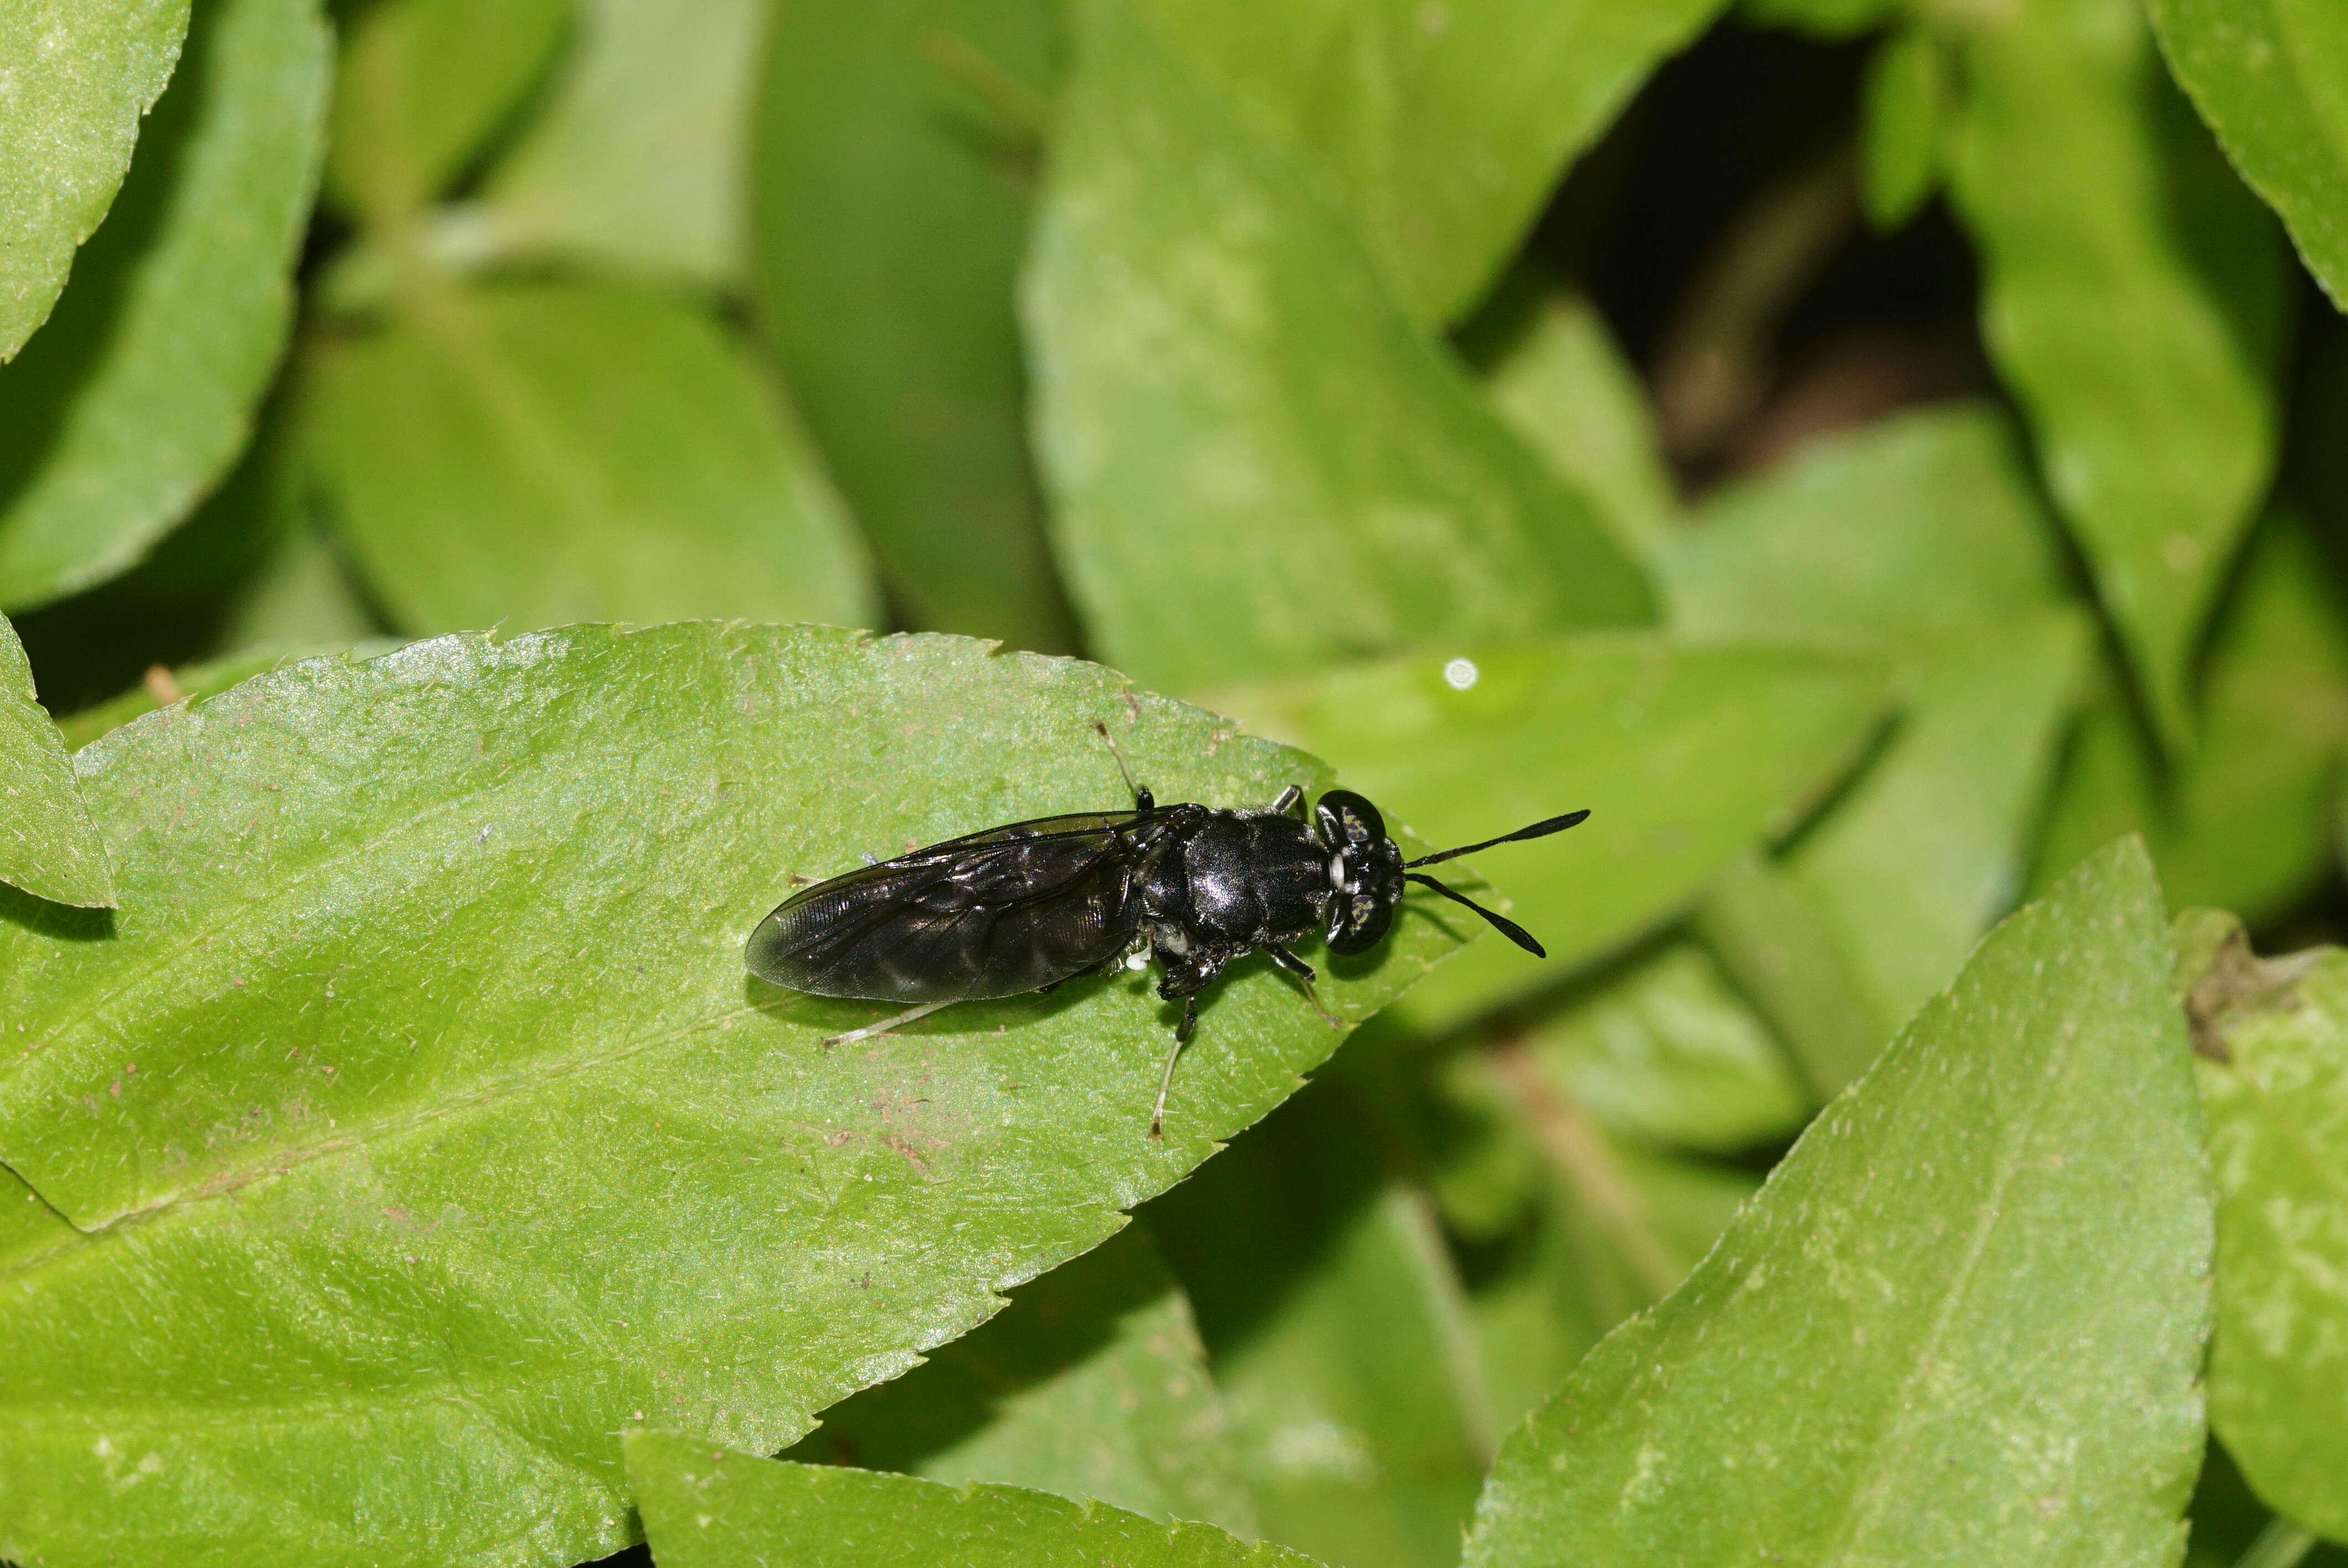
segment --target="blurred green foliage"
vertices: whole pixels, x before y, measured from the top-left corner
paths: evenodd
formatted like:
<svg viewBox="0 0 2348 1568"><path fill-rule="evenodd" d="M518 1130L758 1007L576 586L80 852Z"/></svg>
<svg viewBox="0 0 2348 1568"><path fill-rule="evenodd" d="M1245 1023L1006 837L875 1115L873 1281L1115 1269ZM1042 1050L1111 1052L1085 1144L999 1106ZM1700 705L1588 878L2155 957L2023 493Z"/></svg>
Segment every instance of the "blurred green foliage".
<svg viewBox="0 0 2348 1568"><path fill-rule="evenodd" d="M0 1L0 1559L34 1563L570 1564L614 1550L663 1562L1307 1563L1341 1568L1984 1560L2066 1567L2348 1562L2348 887L2339 863L2348 800L2348 17L2320 0L198 0ZM1457 867L1548 944L1540 962L1417 895L1377 956L1320 965L1347 1043L1260 960L1233 969L1178 1071L1163 1143L1144 1134L1169 1016L1133 973L950 1011L849 1050L819 1042L871 1012L746 979L740 941L791 886L951 834L1123 799L1100 720L1161 797L1241 806L1343 778L1413 845L1465 842L1585 805L1585 826Z"/></svg>

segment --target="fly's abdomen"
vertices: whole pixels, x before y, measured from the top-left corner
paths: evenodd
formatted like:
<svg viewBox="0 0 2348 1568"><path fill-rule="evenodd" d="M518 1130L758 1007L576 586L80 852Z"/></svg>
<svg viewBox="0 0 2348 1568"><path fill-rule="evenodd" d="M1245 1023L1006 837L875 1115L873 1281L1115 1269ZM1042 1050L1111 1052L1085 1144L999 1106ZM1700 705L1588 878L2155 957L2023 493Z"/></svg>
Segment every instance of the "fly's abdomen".
<svg viewBox="0 0 2348 1568"><path fill-rule="evenodd" d="M1052 864L1079 848L1042 842L994 847L983 862L942 857L937 864L891 862L812 886L775 909L752 933L745 955L750 972L770 983L818 995L914 1003L1003 998L1031 992L1115 958L1131 943L1138 928L1139 904L1127 864L1114 860L1075 867Z"/></svg>

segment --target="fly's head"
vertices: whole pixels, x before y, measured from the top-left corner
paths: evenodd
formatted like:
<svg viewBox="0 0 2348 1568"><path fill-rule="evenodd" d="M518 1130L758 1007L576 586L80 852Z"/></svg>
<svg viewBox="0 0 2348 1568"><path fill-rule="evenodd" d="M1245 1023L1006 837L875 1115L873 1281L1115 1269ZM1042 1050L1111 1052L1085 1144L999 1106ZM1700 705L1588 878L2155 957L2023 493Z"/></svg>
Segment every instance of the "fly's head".
<svg viewBox="0 0 2348 1568"><path fill-rule="evenodd" d="M1323 938L1331 954L1352 955L1367 951L1385 937L1405 891L1404 861L1399 848L1387 835L1380 813L1367 799L1350 791L1332 790L1321 797L1314 809L1315 835L1330 854L1329 871L1332 888Z"/></svg>

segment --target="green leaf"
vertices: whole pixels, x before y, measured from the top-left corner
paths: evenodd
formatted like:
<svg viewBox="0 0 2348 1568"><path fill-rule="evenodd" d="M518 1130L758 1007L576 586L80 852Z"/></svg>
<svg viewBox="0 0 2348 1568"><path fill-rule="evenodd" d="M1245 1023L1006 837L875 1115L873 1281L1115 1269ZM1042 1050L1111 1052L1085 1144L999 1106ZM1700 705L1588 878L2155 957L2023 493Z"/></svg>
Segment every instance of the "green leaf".
<svg viewBox="0 0 2348 1568"><path fill-rule="evenodd" d="M932 1352L924 1365L823 1412L821 1426L784 1457L917 1474L951 1484L999 1483L1096 1500L1153 1518L1202 1520L1246 1538L1256 1534L1253 1512L1188 1302L1159 1260L1146 1227L1135 1226L1015 1291L1009 1307L972 1333Z"/></svg>
<svg viewBox="0 0 2348 1568"><path fill-rule="evenodd" d="M2348 1541L2348 1500L2339 1483L2348 1468L2348 953L2328 947L2261 962L2253 957L2240 922L2230 914L2189 909L2176 923L2178 989L2188 1000L2218 1194L2218 1316L2209 1368L2210 1421L2258 1494L2279 1512L2336 1540Z"/></svg>
<svg viewBox="0 0 2348 1568"><path fill-rule="evenodd" d="M13 0L0 11L0 57L10 61L8 91L0 97L0 144L10 150L0 169L0 364L13 358L47 317L74 264L76 251L100 226L130 161L139 122L169 82L189 21L188 0Z"/></svg>
<svg viewBox="0 0 2348 1568"><path fill-rule="evenodd" d="M910 0L891 5L804 4L773 5L751 137L751 245L759 317L818 444L874 545L896 600L915 625L993 637L1044 651L1075 649L1078 636L1050 560L1026 431L1027 392L1014 302L1015 275L1027 238L1035 153L1062 43L1058 0Z"/></svg>
<svg viewBox="0 0 2348 1568"><path fill-rule="evenodd" d="M2348 311L2348 41L2335 11L2320 0L2150 0L2147 8L2170 67L2243 178L2283 218L2301 255L2337 307Z"/></svg>
<svg viewBox="0 0 2348 1568"><path fill-rule="evenodd" d="M108 222L82 254L73 288L37 342L0 374L0 605L14 610L44 603L106 579L134 563L227 472L250 435L253 415L282 355L293 304L291 273L308 215L327 90L330 41L314 0L221 0L201 8L172 90L163 97Z"/></svg>
<svg viewBox="0 0 2348 1568"><path fill-rule="evenodd" d="M1504 1428L1513 1428L1552 1393L1592 1346L1616 1325L1669 1294L1704 1255L1759 1181L1741 1169L1709 1164L1612 1136L1567 1085L1557 1084L1527 1050L1512 1044L1453 1059L1439 1088L1448 1112L1460 1120L1435 1176L1437 1191L1455 1197L1467 1166L1515 1167L1509 1224L1475 1228L1468 1247L1468 1311L1475 1323L1493 1412Z"/></svg>
<svg viewBox="0 0 2348 1568"><path fill-rule="evenodd" d="M1952 976L1984 927L2009 907L2024 878L2027 845L2063 729L2078 693L2091 644L2086 619L2063 594L2053 526L2031 490L2004 420L1982 407L1957 405L1904 416L1810 449L1782 471L1722 492L1659 559L1680 628L1695 636L1852 638L1898 655L1906 716L1832 813L1787 853L1784 868L1831 937L1875 1042L1881 1042ZM1823 1091L1839 1091L1866 1060L1810 1057Z"/></svg>
<svg viewBox="0 0 2348 1568"><path fill-rule="evenodd" d="M733 285L745 274L746 123L766 8L754 0L702 0L683 8L666 0L583 0L576 41L544 109L487 179L481 212L499 252L563 256L711 285Z"/></svg>
<svg viewBox="0 0 2348 1568"><path fill-rule="evenodd" d="M1150 8L1209 76L1226 87L1322 172L1414 321L1437 326L1473 306L1521 241L1568 162L1599 138L1653 67L1694 38L1724 5L1724 0L1509 0L1465 5L1419 0L1323 0L1267 5L1245 0L1155 0Z"/></svg>
<svg viewBox="0 0 2348 1568"><path fill-rule="evenodd" d="M471 0L378 0L359 11L342 43L325 176L328 196L372 227L387 231L407 224L451 186L544 71L571 23L571 0L506 0L485 5Z"/></svg>
<svg viewBox="0 0 2348 1568"><path fill-rule="evenodd" d="M1617 541L1643 559L1656 547L1677 512L1677 500L1644 386L1622 355L1601 315L1585 295L1526 274L1503 283L1501 296L1469 325L1467 350L1486 377L1488 391L1504 419L1553 469L1592 500Z"/></svg>
<svg viewBox="0 0 2348 1568"><path fill-rule="evenodd" d="M1879 231L1894 231L1910 220L1931 194L1940 173L1940 141L1950 94L1941 42L1929 27L1910 23L1883 40L1870 56L1862 93L1862 203L1870 224Z"/></svg>
<svg viewBox="0 0 2348 1568"><path fill-rule="evenodd" d="M1470 1568L1535 1563L1699 1565L1757 1561L2150 1565L2172 1563L2204 1435L2198 1378L2209 1312L2210 1203L2182 1022L2170 997L2160 895L2142 847L2123 842L2098 856L1986 939L1953 989L1930 1003L1865 1078L1829 1106L1675 1296L1608 1338L1502 1449L1465 1557Z"/></svg>
<svg viewBox="0 0 2348 1568"><path fill-rule="evenodd" d="M0 880L53 902L83 907L111 907L116 901L107 853L82 801L62 736L36 698L32 671L14 627L0 617Z"/></svg>
<svg viewBox="0 0 2348 1568"><path fill-rule="evenodd" d="M1047 1493L1000 1486L952 1487L919 1478L767 1460L676 1433L636 1430L624 1439L628 1475L661 1568L759 1568L787 1563L800 1568L928 1568L945 1562L968 1568L1313 1568L1312 1560L1276 1546L1250 1544L1205 1523L1166 1524L1107 1505L1088 1506Z"/></svg>
<svg viewBox="0 0 2348 1568"><path fill-rule="evenodd" d="M2273 514L2251 538L2238 582L2211 630L2204 677L2202 735L2195 753L2164 775L2112 680L2085 714L2050 805L2035 879L2049 882L2105 839L2124 832L2143 832L2175 902L2228 907L2253 922L2276 919L2306 896L2327 871L2333 852L2334 800L2340 758L2348 743L2348 636L2337 579L2302 518L2288 508Z"/></svg>
<svg viewBox="0 0 2348 1568"><path fill-rule="evenodd" d="M418 633L486 625L543 626L592 616L652 622L700 615L868 624L878 610L846 518L779 400L749 358L699 311L661 296L609 284L540 284L435 291L427 310L326 360L313 415L314 460L336 521L395 622Z"/></svg>
<svg viewBox="0 0 2348 1568"><path fill-rule="evenodd" d="M1984 254L1982 331L1994 359L2032 420L2049 487L2078 537L2167 744L2182 748L2192 735L2188 676L2200 628L2272 473L2281 424L2274 377L2288 297L2272 226L2168 86L2132 0L2024 0L1965 34L1962 56L1969 96L1957 118L1952 175L1958 206Z"/></svg>
<svg viewBox="0 0 2348 1568"><path fill-rule="evenodd" d="M1591 515L1502 425L1452 358L1424 342L1388 298L1369 258L1301 166L1257 135L1132 7L1089 3L1053 142L1053 166L1026 281L1025 310L1036 362L1039 451L1058 505L1054 522L1061 559L1095 643L1110 662L1168 690L1300 671L1437 638L1482 637L1643 620L1651 613L1645 585Z"/></svg>
<svg viewBox="0 0 2348 1568"><path fill-rule="evenodd" d="M1675 941L1571 1003L1549 1013L1529 1031L1522 1050L1548 1092L1576 1102L1612 1132L1646 1143L1729 1153L1799 1130L1812 1108L1809 1095L1759 1020L1732 989L1701 946Z"/></svg>
<svg viewBox="0 0 2348 1568"><path fill-rule="evenodd" d="M1348 1074L1324 1078L1148 1210L1152 1230L1192 1298L1264 1536L1350 1568L1448 1568L1494 1446L1471 1324L1426 1197L1384 1169L1373 1106Z"/></svg>
<svg viewBox="0 0 2348 1568"><path fill-rule="evenodd" d="M1550 951L1545 964L1502 941L1482 943L1400 1009L1414 1026L1430 1029L1457 1021L1501 999L1550 983L1681 911L1735 854L1763 835L1792 827L1847 767L1883 712L1888 692L1883 668L1861 658L1765 643L1674 644L1649 634L1594 634L1461 649L1457 664L1435 657L1407 658L1223 692L1216 703L1256 729L1338 760L1351 784L1432 845L1471 843L1569 809L1590 808L1592 819L1568 834L1495 850L1489 862L1514 899L1513 914ZM1463 931L1481 922L1416 891L1411 897Z"/></svg>
<svg viewBox="0 0 2348 1568"><path fill-rule="evenodd" d="M88 1235L36 1266L0 1274L0 1558L254 1563L566 1563L617 1549L632 1535L615 1435L627 1423L669 1419L771 1452L803 1435L818 1412L989 1317L1002 1291L1081 1252L1287 1094L1339 1039L1269 965L1245 964L1217 991L1175 1076L1161 1143L1146 1128L1172 1020L1138 974L1105 977L1006 1002L969 1004L847 1050L818 1041L894 1009L776 991L744 977L743 938L791 886L915 844L1039 814L1119 803L1123 784L1088 725L1105 719L1163 798L1261 803L1290 782L1325 787L1326 769L1076 661L993 654L981 643L734 624L438 639L366 662L314 660L111 733L75 758L124 898L108 937L82 917L0 909L0 1008L15 1040L0 1068L0 1159ZM1366 1016L1453 945L1434 922L1408 917L1374 960L1323 978L1322 997L1349 1020Z"/></svg>
<svg viewBox="0 0 2348 1568"><path fill-rule="evenodd" d="M1725 968L1776 1030L1819 1102L1830 1098L1863 1072L1884 1043L1840 938L1817 902L1783 865L1756 850L1733 858L1707 887L1693 925Z"/></svg>
<svg viewBox="0 0 2348 1568"><path fill-rule="evenodd" d="M39 1194L7 1168L0 1164L0 1269L12 1270L25 1266L42 1253L73 1245L79 1237L70 1224L42 1201Z"/></svg>

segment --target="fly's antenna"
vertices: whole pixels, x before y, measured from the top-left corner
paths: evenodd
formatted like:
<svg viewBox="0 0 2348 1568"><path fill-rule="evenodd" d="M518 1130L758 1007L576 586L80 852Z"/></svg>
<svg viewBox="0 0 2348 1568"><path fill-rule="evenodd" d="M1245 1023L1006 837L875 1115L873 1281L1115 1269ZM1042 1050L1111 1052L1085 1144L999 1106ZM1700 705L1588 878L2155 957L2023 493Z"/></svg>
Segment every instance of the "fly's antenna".
<svg viewBox="0 0 2348 1568"><path fill-rule="evenodd" d="M1430 876L1406 871L1406 880L1426 886L1445 897L1475 911L1517 945L1537 958L1546 958L1546 951L1537 939L1515 922L1471 899ZM1512 838L1526 835L1510 835Z"/></svg>
<svg viewBox="0 0 2348 1568"><path fill-rule="evenodd" d="M1544 820L1493 839L1445 850L1406 862L1406 868L1437 864L1506 843L1546 836L1576 825L1591 815L1587 808ZM1411 879L1428 883L1465 904L1469 902L1429 878L1417 877ZM1470 903L1506 930L1516 929ZM1519 943L1539 951L1528 937Z"/></svg>
<svg viewBox="0 0 2348 1568"><path fill-rule="evenodd" d="M1147 803L1151 799L1150 792L1138 785L1126 758L1104 721L1094 720L1091 726L1099 738L1107 744L1118 766L1127 786L1138 803ZM1145 804L1141 809L1148 810Z"/></svg>

